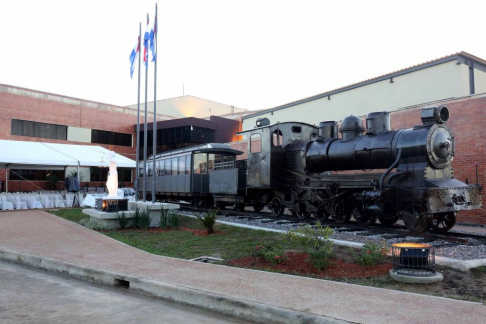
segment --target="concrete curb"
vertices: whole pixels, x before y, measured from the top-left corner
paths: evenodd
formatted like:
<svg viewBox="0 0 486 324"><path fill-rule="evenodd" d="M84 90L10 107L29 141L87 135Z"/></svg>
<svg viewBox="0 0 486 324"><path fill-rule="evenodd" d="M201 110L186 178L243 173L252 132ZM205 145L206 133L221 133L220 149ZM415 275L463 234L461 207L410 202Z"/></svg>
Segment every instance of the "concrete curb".
<svg viewBox="0 0 486 324"><path fill-rule="evenodd" d="M263 304L245 300L238 300L234 298L209 292L164 283L100 269L81 266L52 259L39 257L23 253L0 249L0 260L14 262L50 271L65 273L76 278L108 285L115 285L121 281L128 282L130 289L143 292L163 299L198 307L260 323L294 323L317 324L345 324L350 322L337 319L280 307Z"/></svg>
<svg viewBox="0 0 486 324"><path fill-rule="evenodd" d="M435 258L436 264L453 268L462 271L467 271L473 268L482 266L486 266L486 259L465 260L453 259L444 257L436 256ZM226 225L256 230L260 230L270 232L282 233L286 233L288 231L274 229L242 224L223 221L216 220L217 223L225 224ZM334 244L341 246L346 246L354 248L362 248L364 244L362 243L331 239ZM182 215L193 218L197 218L196 216L180 213Z"/></svg>

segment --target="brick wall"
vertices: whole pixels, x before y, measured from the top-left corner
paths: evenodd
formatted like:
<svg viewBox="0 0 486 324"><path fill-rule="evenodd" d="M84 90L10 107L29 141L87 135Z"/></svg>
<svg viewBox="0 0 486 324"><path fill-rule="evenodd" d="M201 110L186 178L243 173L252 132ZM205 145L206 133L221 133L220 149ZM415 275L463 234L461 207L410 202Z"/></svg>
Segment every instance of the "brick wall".
<svg viewBox="0 0 486 324"><path fill-rule="evenodd" d="M136 150L135 146L129 147L113 145L93 144L14 135L11 134L11 120L16 119L55 124L95 129L132 134L134 143L136 143L136 136L133 125L136 124L136 117L131 112L125 113L126 108L52 95L40 92L35 92L13 87L0 85L0 139L5 140L44 142L67 144L92 145L101 146L134 160ZM38 188L22 180L22 191L37 190ZM16 181L9 181L9 191L16 191ZM45 189L48 182L43 181L34 182L41 187ZM5 181L5 171L0 169L0 181Z"/></svg>
<svg viewBox="0 0 486 324"><path fill-rule="evenodd" d="M442 103L448 107L450 111L450 118L446 125L453 131L455 139L455 156L452 164L455 178L464 182L467 178L471 184L476 182L476 164L478 167L479 184L486 185L486 96L474 96ZM391 112L391 123L392 129L407 128L422 124L420 117L421 108L435 106L439 104L425 105ZM457 214L457 221L463 223L486 224L486 209L471 211L464 211ZM230 143L234 149L240 150L246 152L240 158L247 158L247 141ZM484 199L486 199L484 188L482 194ZM373 170L374 173L379 170Z"/></svg>

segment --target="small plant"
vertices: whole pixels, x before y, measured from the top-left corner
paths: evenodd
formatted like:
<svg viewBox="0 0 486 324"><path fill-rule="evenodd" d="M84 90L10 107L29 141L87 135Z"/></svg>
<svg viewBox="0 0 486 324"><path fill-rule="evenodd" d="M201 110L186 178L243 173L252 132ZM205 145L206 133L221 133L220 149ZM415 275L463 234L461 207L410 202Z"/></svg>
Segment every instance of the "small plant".
<svg viewBox="0 0 486 324"><path fill-rule="evenodd" d="M122 212L120 215L118 212L117 216L120 228L122 229L126 229L128 226L128 219L126 217L125 212Z"/></svg>
<svg viewBox="0 0 486 324"><path fill-rule="evenodd" d="M160 218L160 222L159 224L160 228L165 229L169 227L169 209L163 209L162 207L161 212Z"/></svg>
<svg viewBox="0 0 486 324"><path fill-rule="evenodd" d="M140 223L140 216L142 209L137 206L136 206L133 217L134 227L137 228L139 223Z"/></svg>
<svg viewBox="0 0 486 324"><path fill-rule="evenodd" d="M362 250L357 254L353 249L352 253L356 260L360 265L367 266L375 265L380 264L384 262L387 255L390 251L390 248L387 247L386 240L379 244L373 241L367 241L363 246Z"/></svg>
<svg viewBox="0 0 486 324"><path fill-rule="evenodd" d="M323 228L322 223L317 222L314 228L309 225L301 226L297 228L293 228L287 232L286 238L294 245L300 245L309 254L309 258L313 265L318 269L323 269L330 265L330 258L332 254L332 249L333 243L329 238L333 232L331 228L327 227Z"/></svg>
<svg viewBox="0 0 486 324"><path fill-rule="evenodd" d="M138 222L136 224L135 222L135 227L142 228L140 229L146 230L150 228L151 220L152 222L152 217L150 217L150 211L147 209L141 209L139 212L138 218Z"/></svg>
<svg viewBox="0 0 486 324"><path fill-rule="evenodd" d="M257 257L261 258L265 258L267 261L271 262L272 265L276 265L281 263L286 260L286 257L283 251L283 248L279 245L272 246L256 245L255 248L254 252L252 254Z"/></svg>
<svg viewBox="0 0 486 324"><path fill-rule="evenodd" d="M179 223L180 221L178 212L170 211L168 217L168 226L174 229L178 229L179 227Z"/></svg>
<svg viewBox="0 0 486 324"><path fill-rule="evenodd" d="M218 210L210 210L203 215L204 216L197 215L197 217L200 222L202 226L206 228L208 234L213 234L214 232L214 225L218 216L217 214Z"/></svg>

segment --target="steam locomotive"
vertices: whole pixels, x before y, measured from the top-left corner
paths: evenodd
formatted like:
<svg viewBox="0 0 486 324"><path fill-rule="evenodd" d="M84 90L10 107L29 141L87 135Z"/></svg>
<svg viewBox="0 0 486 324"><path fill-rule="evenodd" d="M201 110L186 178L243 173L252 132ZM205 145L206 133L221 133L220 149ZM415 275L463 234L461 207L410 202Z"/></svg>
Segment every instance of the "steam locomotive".
<svg viewBox="0 0 486 324"><path fill-rule="evenodd" d="M422 124L408 129L391 130L389 112L375 112L367 115L365 129L359 117L349 116L344 119L339 130L342 136L338 137L338 123L334 121L321 122L318 127L306 123L288 122L271 125L266 118L258 120L255 128L238 134L246 135L248 142L248 159L239 161L236 157L244 152L231 149L227 144L210 144L161 154L156 157L156 167L157 199L184 199L196 204L205 204L222 208L226 206L242 209L250 205L258 212L266 205L276 215L282 215L287 208L295 217L306 218L312 216L320 220L332 219L339 223L348 222L352 216L361 226L370 226L378 220L383 224L390 225L401 219L411 232L435 231L446 232L453 227L456 221L456 212L482 208L481 187L478 183L470 185L455 179L451 165L454 155L455 145L453 133L445 124L449 118L449 110L444 106L423 109L421 113ZM148 173L153 167L148 163Z"/></svg>

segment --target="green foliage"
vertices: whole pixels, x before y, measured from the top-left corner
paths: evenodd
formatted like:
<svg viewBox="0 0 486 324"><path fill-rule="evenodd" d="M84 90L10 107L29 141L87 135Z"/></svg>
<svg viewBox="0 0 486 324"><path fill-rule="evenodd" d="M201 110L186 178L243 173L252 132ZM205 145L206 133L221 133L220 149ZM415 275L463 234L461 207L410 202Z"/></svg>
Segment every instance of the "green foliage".
<svg viewBox="0 0 486 324"><path fill-rule="evenodd" d="M286 237L294 246L297 245L302 247L309 255L311 263L318 269L323 269L330 265L330 260L333 250L333 243L329 238L333 232L331 228L327 227L323 228L322 223L317 222L314 228L309 225L301 226L297 228L293 228L287 232Z"/></svg>
<svg viewBox="0 0 486 324"><path fill-rule="evenodd" d="M385 241L379 244L373 241L367 241L363 246L362 250L357 253L352 249L352 253L356 260L360 265L367 266L375 265L380 264L384 262L388 253L390 252L390 248L388 248Z"/></svg>
<svg viewBox="0 0 486 324"><path fill-rule="evenodd" d="M146 230L149 229L152 219L150 216L150 210L137 207L136 206L134 213L134 218L133 216L134 224L135 228L138 228Z"/></svg>
<svg viewBox="0 0 486 324"><path fill-rule="evenodd" d="M283 248L281 244L275 244L274 246L270 245L266 246L262 245L256 245L252 255L256 256L260 258L264 258L272 264L274 265L279 264L286 260L286 257L283 251Z"/></svg>
<svg viewBox="0 0 486 324"><path fill-rule="evenodd" d="M82 209L81 208L78 208L74 209L60 209L55 211L51 211L51 213L57 216L73 222L79 223L79 221L84 220L88 221L91 218L87 215L82 213Z"/></svg>
<svg viewBox="0 0 486 324"><path fill-rule="evenodd" d="M169 209L161 209L161 213L159 226L163 229L169 228L178 229L180 221L178 213Z"/></svg>
<svg viewBox="0 0 486 324"><path fill-rule="evenodd" d="M128 219L126 217L125 212L120 213L122 214L118 213L117 216L119 223L119 225L121 229L126 229L128 226Z"/></svg>
<svg viewBox="0 0 486 324"><path fill-rule="evenodd" d="M214 232L214 225L218 216L217 214L218 210L214 210L210 210L203 215L204 216L197 215L197 217L201 225L205 228L206 228L208 234L213 234Z"/></svg>
<svg viewBox="0 0 486 324"><path fill-rule="evenodd" d="M168 224L169 226L174 229L178 229L179 228L180 218L179 220L179 215L177 212L173 211L171 211L170 213L169 211Z"/></svg>

